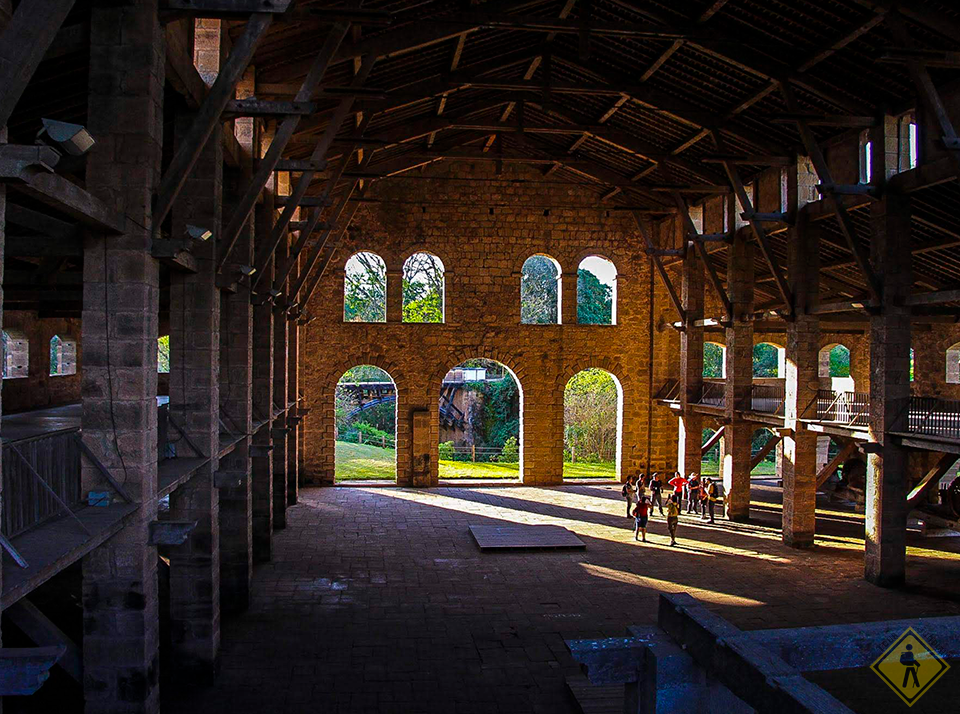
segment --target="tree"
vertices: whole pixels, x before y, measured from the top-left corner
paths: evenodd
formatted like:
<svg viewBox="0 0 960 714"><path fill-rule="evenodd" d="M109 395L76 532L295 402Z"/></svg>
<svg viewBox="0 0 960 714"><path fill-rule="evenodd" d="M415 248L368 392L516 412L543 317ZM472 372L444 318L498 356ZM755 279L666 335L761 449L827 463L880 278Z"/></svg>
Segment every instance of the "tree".
<svg viewBox="0 0 960 714"><path fill-rule="evenodd" d="M616 454L618 399L618 391L616 383L610 374L600 369L588 369L580 372L571 379L565 387L564 396L565 451L578 460L614 461Z"/></svg>
<svg viewBox="0 0 960 714"><path fill-rule="evenodd" d="M753 352L753 377L772 377L774 378L779 376L779 349L774 345L767 343L760 343L755 346Z"/></svg>
<svg viewBox="0 0 960 714"><path fill-rule="evenodd" d="M849 349L842 345L836 345L831 350L829 354L830 377L850 377L850 353Z"/></svg>
<svg viewBox="0 0 960 714"><path fill-rule="evenodd" d="M722 347L716 343L704 342L703 353L704 360L703 369L703 377L712 378L722 378L724 373L724 352Z"/></svg>
<svg viewBox="0 0 960 714"><path fill-rule="evenodd" d="M559 273L555 262L547 256L535 255L527 259L523 266L521 278L521 322L525 324L557 324L559 320L559 287L558 283Z"/></svg>
<svg viewBox="0 0 960 714"><path fill-rule="evenodd" d="M360 252L351 257L346 266L344 280L344 320L352 322L386 322L386 267L382 258L374 253Z"/></svg>
<svg viewBox="0 0 960 714"><path fill-rule="evenodd" d="M590 271L579 268L578 273L577 302L578 314L577 321L581 324L612 324L612 287L603 283Z"/></svg>
<svg viewBox="0 0 960 714"><path fill-rule="evenodd" d="M158 337L158 373L170 373L170 352L169 335Z"/></svg>
<svg viewBox="0 0 960 714"><path fill-rule="evenodd" d="M403 298L403 321L421 323L442 323L444 318L443 307L444 283L444 272L443 265L437 257L423 252L411 255L404 264L402 284Z"/></svg>

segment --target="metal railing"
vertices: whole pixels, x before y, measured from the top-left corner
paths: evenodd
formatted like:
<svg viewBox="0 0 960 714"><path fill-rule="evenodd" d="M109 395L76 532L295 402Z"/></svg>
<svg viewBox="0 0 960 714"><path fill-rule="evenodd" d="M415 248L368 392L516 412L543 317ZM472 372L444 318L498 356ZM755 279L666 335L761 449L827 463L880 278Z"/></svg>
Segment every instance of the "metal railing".
<svg viewBox="0 0 960 714"><path fill-rule="evenodd" d="M756 384L752 385L748 408L751 411L780 416L784 416L784 409L786 392L784 384L773 384L769 385Z"/></svg>
<svg viewBox="0 0 960 714"><path fill-rule="evenodd" d="M2 450L3 509L0 529L6 538L12 538L34 527L65 513L65 508L75 508L81 501L81 471L80 450L74 429L6 443Z"/></svg>
<svg viewBox="0 0 960 714"><path fill-rule="evenodd" d="M725 385L724 381L705 381L703 385L700 398L696 404L714 407L723 408L725 405Z"/></svg>
<svg viewBox="0 0 960 714"><path fill-rule="evenodd" d="M933 397L911 396L907 420L907 431L912 433L933 435L956 439L960 439L960 400L947 400Z"/></svg>
<svg viewBox="0 0 960 714"><path fill-rule="evenodd" d="M817 393L812 417L819 421L828 422L853 427L863 428L868 427L870 407L870 398L869 393L863 392L834 391L832 390L820 389Z"/></svg>

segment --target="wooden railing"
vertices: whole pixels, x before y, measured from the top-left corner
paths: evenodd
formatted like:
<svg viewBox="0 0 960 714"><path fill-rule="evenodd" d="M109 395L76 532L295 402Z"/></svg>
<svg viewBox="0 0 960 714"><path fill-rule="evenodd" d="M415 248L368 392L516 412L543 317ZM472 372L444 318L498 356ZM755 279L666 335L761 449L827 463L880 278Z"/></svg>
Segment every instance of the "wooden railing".
<svg viewBox="0 0 960 714"><path fill-rule="evenodd" d="M4 536L11 538L64 513L66 507L74 508L81 502L80 455L76 429L5 443L2 450L3 507L0 528Z"/></svg>
<svg viewBox="0 0 960 714"><path fill-rule="evenodd" d="M725 381L704 381L700 399L697 404L722 408L725 406Z"/></svg>
<svg viewBox="0 0 960 714"><path fill-rule="evenodd" d="M869 419L870 401L869 393L860 392L837 391L825 389L819 389L813 407L805 412L805 417L846 426L864 428L868 426Z"/></svg>
<svg viewBox="0 0 960 714"><path fill-rule="evenodd" d="M907 422L907 431L913 433L935 435L955 439L960 439L960 400L948 400L931 397L913 396L910 400Z"/></svg>

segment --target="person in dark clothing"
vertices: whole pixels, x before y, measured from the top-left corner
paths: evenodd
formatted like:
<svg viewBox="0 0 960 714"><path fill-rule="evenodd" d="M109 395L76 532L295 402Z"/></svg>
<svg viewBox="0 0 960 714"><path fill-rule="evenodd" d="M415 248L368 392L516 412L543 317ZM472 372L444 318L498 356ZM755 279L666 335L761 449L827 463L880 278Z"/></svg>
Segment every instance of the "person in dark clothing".
<svg viewBox="0 0 960 714"><path fill-rule="evenodd" d="M687 508L686 513L695 513L700 509L701 487L701 480L699 474L695 473L691 475L687 485Z"/></svg>
<svg viewBox="0 0 960 714"><path fill-rule="evenodd" d="M715 523L715 506L718 496L718 489L716 484L711 478L705 478L704 483L702 497L702 507L701 520L705 520L709 517L709 523Z"/></svg>
<svg viewBox="0 0 960 714"><path fill-rule="evenodd" d="M662 489L663 485L659 473L656 472L652 474L649 484L651 503L651 511L654 505L658 507L660 516L664 515L662 496Z"/></svg>

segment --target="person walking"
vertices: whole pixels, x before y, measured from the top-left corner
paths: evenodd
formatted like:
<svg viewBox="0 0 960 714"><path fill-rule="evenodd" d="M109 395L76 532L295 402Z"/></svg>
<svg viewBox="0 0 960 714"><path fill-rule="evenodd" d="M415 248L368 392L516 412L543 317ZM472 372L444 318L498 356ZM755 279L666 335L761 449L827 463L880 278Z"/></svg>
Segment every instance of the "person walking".
<svg viewBox="0 0 960 714"><path fill-rule="evenodd" d="M651 511L654 505L658 507L660 516L664 515L662 496L661 494L663 485L658 472L652 474L649 484L651 499Z"/></svg>
<svg viewBox="0 0 960 714"><path fill-rule="evenodd" d="M680 496L675 492L669 499L667 505L667 523L670 536L670 546L676 546L676 535L678 526L680 509Z"/></svg>
<svg viewBox="0 0 960 714"><path fill-rule="evenodd" d="M700 509L701 487L701 480L698 473L693 473L687 483L687 508L686 513L697 513Z"/></svg>
<svg viewBox="0 0 960 714"><path fill-rule="evenodd" d="M639 540L642 534L642 541L646 543L646 534L649 510L649 500L645 495L639 499L634 511L635 523L635 540Z"/></svg>
<svg viewBox="0 0 960 714"><path fill-rule="evenodd" d="M632 514L632 507L636 497L634 477L628 476L626 482L622 485L621 493L626 502L626 517L630 518Z"/></svg>
<svg viewBox="0 0 960 714"><path fill-rule="evenodd" d="M709 514L709 523L715 523L715 506L718 496L718 490L717 485L711 478L705 478L702 497L702 509L701 520L707 520Z"/></svg>

